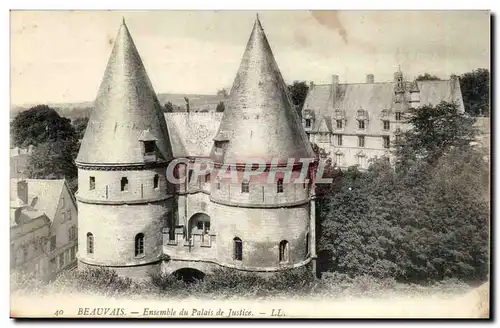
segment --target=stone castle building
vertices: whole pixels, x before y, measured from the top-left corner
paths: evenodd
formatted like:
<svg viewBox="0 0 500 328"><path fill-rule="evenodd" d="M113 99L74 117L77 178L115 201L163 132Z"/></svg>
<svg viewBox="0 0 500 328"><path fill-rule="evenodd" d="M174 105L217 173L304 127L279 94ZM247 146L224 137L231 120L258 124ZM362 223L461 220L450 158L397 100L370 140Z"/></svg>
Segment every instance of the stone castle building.
<svg viewBox="0 0 500 328"><path fill-rule="evenodd" d="M79 213L78 252L79 267L108 266L121 275L139 278L145 277L149 271L206 273L217 267L226 267L244 271L268 273L315 264L314 154L296 111L292 105L288 92L260 22L257 17L223 113L162 113L161 107L125 22L120 27L76 161L78 168L78 191L76 195ZM211 159L215 170L193 179L193 164L198 159ZM308 182L292 183L282 177L287 174L297 179L303 167L299 159L308 159L313 163L307 172ZM265 170L260 175L245 176L253 167L253 157L265 164ZM172 163L176 163L173 172L176 178L190 178L188 183L173 184L166 178Z"/></svg>
<svg viewBox="0 0 500 328"><path fill-rule="evenodd" d="M361 170L368 168L371 159L378 157L385 157L392 158L391 148L401 132L409 129L410 125L405 120L409 109L427 105L435 106L443 101L457 103L460 111L465 112L458 77L453 74L449 80L423 81L407 81L399 68L394 74L393 82L375 82L373 74L368 74L365 83L339 83L338 75L332 75L332 84L318 85L311 85L302 110L302 123L310 141L315 143L329 154L336 166L342 169L352 166L357 166Z"/></svg>

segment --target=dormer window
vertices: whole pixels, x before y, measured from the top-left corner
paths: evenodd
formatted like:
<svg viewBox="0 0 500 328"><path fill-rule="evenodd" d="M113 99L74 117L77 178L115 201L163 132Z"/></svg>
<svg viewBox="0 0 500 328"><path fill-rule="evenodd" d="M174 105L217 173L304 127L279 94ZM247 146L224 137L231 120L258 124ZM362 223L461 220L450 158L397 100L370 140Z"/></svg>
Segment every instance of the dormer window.
<svg viewBox="0 0 500 328"><path fill-rule="evenodd" d="M140 135L139 139L143 144L143 152L144 160L147 161L155 161L157 160L156 153L156 144L157 138L148 130L143 130Z"/></svg>
<svg viewBox="0 0 500 328"><path fill-rule="evenodd" d="M153 154L155 150L155 142L153 141L145 141L144 144L144 151L145 155Z"/></svg>
<svg viewBox="0 0 500 328"><path fill-rule="evenodd" d="M222 155L225 149L227 142L226 140L216 140L214 141L215 153L218 155Z"/></svg>
<svg viewBox="0 0 500 328"><path fill-rule="evenodd" d="M343 121L341 119L337 119L336 121L336 125L337 129L342 129L343 127Z"/></svg>
<svg viewBox="0 0 500 328"><path fill-rule="evenodd" d="M401 121L402 119L402 114L401 112L397 112L396 111L395 116L396 121Z"/></svg>
<svg viewBox="0 0 500 328"><path fill-rule="evenodd" d="M365 120L358 120L358 127L360 130L364 130L365 128Z"/></svg>

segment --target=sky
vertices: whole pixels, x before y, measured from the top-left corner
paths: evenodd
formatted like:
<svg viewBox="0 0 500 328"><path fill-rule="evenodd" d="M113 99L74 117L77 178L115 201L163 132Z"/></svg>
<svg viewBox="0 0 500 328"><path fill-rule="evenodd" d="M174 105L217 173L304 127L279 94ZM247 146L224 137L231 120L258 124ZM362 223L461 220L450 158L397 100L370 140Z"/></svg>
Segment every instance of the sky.
<svg viewBox="0 0 500 328"><path fill-rule="evenodd" d="M11 104L61 103L91 101L95 99L119 26L124 18L157 93L184 93L215 94L218 89L231 87L252 28L257 11L11 11ZM338 75L341 83L365 82L366 74L375 74L375 82L390 81L399 65L406 78L411 79L426 72L443 78L481 68L490 68L490 13L486 11L258 11L259 16L285 81L312 81L316 84L330 83L332 74Z"/></svg>

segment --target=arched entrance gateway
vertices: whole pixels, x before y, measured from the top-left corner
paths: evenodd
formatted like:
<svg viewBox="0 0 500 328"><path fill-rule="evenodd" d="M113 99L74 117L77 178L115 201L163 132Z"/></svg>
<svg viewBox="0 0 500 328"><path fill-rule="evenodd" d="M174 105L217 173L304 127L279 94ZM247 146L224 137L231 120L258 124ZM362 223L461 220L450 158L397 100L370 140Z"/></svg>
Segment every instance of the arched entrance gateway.
<svg viewBox="0 0 500 328"><path fill-rule="evenodd" d="M190 240L199 243L204 246L210 246L210 233L211 225L210 218L207 214L203 213L196 213L189 219L189 223L188 228L189 226L188 235Z"/></svg>
<svg viewBox="0 0 500 328"><path fill-rule="evenodd" d="M172 275L178 279L183 281L187 283L192 283L198 280L202 280L205 276L205 275L206 274L199 270L192 268L182 268L173 272Z"/></svg>

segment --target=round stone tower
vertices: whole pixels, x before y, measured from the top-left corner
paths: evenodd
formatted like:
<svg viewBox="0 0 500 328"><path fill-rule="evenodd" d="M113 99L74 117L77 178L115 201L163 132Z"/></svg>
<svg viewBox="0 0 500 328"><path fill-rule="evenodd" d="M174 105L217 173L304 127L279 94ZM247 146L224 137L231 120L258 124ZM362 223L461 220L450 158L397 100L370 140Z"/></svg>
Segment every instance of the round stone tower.
<svg viewBox="0 0 500 328"><path fill-rule="evenodd" d="M312 205L311 182L314 153L300 122L298 114L291 101L285 84L261 24L257 17L238 71L231 90L211 154L214 165L210 195L211 205L211 214L214 218L214 230L218 233L216 257L219 264L246 271L269 272L306 265L315 257L314 242L314 209ZM310 182L303 181L306 176Z"/></svg>
<svg viewBox="0 0 500 328"><path fill-rule="evenodd" d="M77 197L79 213L78 239L79 243L78 253L79 267L96 266L105 266L116 270L118 274L135 278L145 278L149 270L158 268L162 258L162 231L172 210L172 197L166 177L166 167L172 159L172 152L167 129L158 100L127 27L124 21L120 28L84 135L76 162L78 169L78 190Z"/></svg>

